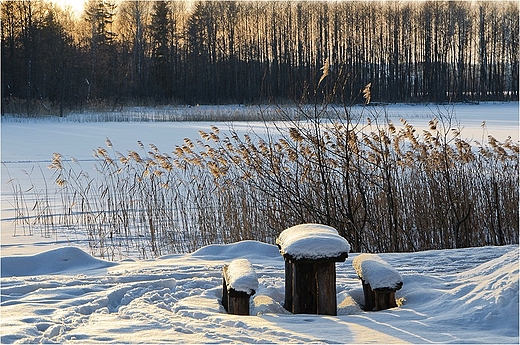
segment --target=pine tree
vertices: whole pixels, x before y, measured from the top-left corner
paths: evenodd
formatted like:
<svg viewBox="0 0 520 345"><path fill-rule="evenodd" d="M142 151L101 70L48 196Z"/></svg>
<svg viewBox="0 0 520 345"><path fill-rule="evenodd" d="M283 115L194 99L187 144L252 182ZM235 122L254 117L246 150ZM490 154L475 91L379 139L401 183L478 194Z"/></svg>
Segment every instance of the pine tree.
<svg viewBox="0 0 520 345"><path fill-rule="evenodd" d="M160 99L168 99L172 97L172 89L170 80L172 79L170 55L170 47L169 43L172 38L169 31L170 23L170 18L168 4L164 1L158 1L153 4L151 24L150 23L151 44L151 52L152 76L151 87L154 91L153 97Z"/></svg>

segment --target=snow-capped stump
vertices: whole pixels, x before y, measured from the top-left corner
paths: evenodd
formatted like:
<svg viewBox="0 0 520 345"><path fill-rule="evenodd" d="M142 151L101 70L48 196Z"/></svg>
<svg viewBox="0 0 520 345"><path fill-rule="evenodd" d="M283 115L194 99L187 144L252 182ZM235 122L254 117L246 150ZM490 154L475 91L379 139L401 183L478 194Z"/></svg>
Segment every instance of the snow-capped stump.
<svg viewBox="0 0 520 345"><path fill-rule="evenodd" d="M258 288L258 279L251 263L246 259L235 259L227 265L223 265L223 285L222 304L227 312L230 314L245 315L249 315L249 297L254 294Z"/></svg>
<svg viewBox="0 0 520 345"><path fill-rule="evenodd" d="M347 257L350 250L350 246L347 240L342 237L338 234L337 230L332 227L320 224L301 224L289 228L283 231L276 240L278 246L282 255L294 260L309 260L332 259L338 259L338 261L344 261Z"/></svg>
<svg viewBox="0 0 520 345"><path fill-rule="evenodd" d="M284 308L293 313L337 315L336 282L335 262L343 262L347 258L350 247L348 241L339 235L336 229L329 226L318 224L301 224L289 228L281 232L276 241L281 254L285 260L285 297Z"/></svg>
<svg viewBox="0 0 520 345"><path fill-rule="evenodd" d="M395 292L401 288L403 284L403 278L392 266L382 259L376 254L363 253L356 257L352 263L358 277L362 280L365 302L364 311L381 310L397 307L395 296Z"/></svg>

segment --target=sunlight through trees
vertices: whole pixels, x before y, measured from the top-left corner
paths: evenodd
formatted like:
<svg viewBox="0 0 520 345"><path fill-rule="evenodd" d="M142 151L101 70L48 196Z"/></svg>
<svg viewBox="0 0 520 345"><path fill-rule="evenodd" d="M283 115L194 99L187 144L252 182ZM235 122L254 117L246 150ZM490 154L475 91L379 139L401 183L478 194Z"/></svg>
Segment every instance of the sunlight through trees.
<svg viewBox="0 0 520 345"><path fill-rule="evenodd" d="M81 15L46 1L15 0L1 2L2 96L2 109L7 112L37 112L40 108L102 106L113 108L121 104L208 103L248 103L271 100L305 99L307 83L316 85L325 61L330 61L330 74L344 73L350 79L340 96L348 102L363 102L363 98L356 98L360 89L371 82L372 102L426 102L500 100L518 99L519 9L515 2L410 1L398 2L338 1L325 2L289 1L112 1L88 0Z"/></svg>

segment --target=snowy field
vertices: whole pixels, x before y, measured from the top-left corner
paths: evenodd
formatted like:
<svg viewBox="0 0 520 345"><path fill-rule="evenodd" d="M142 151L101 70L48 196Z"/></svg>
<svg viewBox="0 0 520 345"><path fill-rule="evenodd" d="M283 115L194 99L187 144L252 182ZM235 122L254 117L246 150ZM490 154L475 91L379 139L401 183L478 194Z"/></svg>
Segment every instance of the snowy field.
<svg viewBox="0 0 520 345"><path fill-rule="evenodd" d="M76 122L56 119L20 121L8 118L2 120L1 281L1 343L106 343L436 343L519 343L518 265L518 246L490 247L404 253L379 254L403 276L404 285L396 294L400 304L398 308L376 312L362 312L363 296L361 284L351 263L358 253L351 253L345 263L336 263L338 316L293 315L284 311L284 262L276 246L252 241L208 246L190 254L171 255L144 261L129 259L118 262L106 262L90 256L83 233L57 233L47 238L38 232L26 237L13 226L12 192L7 183L10 178L17 178L21 184L42 183L42 176L49 176L48 166L54 152L59 152L67 159L74 157L84 169L93 164L92 150L105 144L107 136L118 151L135 150L139 141L155 144L161 151L170 152L186 137L198 138L198 130L208 130L212 124L226 131L229 124L240 134L253 130L261 134L265 127L262 123L168 122ZM490 134L502 141L509 136L518 141L518 103L498 104L485 103L478 105L457 105L453 110L463 129L463 136L477 140ZM222 266L236 258L247 258L254 265L259 281L259 289L251 300L251 317L227 315L220 303L222 285ZM401 116L420 130L437 113L437 107L395 105L387 108L389 118L397 125Z"/></svg>
<svg viewBox="0 0 520 345"><path fill-rule="evenodd" d="M111 263L95 259L76 247L68 246L31 256L2 257L2 290L1 323L2 343L203 343L425 343L518 343L518 247L512 246L433 251L379 255L403 275L404 285L396 294L402 305L396 308L375 312L362 312L363 291L352 264L353 254L343 263L336 264L338 316L296 315L286 313L282 307L284 296L284 262L276 246L246 240L235 244L207 246L191 254L165 256L154 260ZM253 265L259 280L259 288L251 300L251 316L227 315L220 303L222 288L222 265L236 258L247 258Z"/></svg>

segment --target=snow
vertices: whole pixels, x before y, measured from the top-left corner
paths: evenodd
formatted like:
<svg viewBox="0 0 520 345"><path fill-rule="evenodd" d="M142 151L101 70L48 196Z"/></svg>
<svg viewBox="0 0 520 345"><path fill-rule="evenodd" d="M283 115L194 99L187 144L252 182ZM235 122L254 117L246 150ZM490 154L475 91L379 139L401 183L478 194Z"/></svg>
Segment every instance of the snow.
<svg viewBox="0 0 520 345"><path fill-rule="evenodd" d="M244 241L231 244L206 246L192 253L168 255L150 260L128 259L116 262L108 262L91 256L84 234L75 229L51 229L50 234L34 232L28 237L12 223L11 191L6 182L11 177L22 182L41 183L41 175L51 174L46 168L54 152L60 152L67 158L75 157L85 169L92 164L91 150L104 145L107 136L120 151L137 149L137 140L155 144L163 151L169 152L186 137L197 138L199 130L209 130L212 124L225 130L227 123L78 123L51 121L28 121L20 123L2 118L2 179L0 343L198 343L400 343L460 343L519 344L519 249L517 245L401 253L382 253L378 255L398 271L406 283L396 294L400 307L376 312L363 312L363 289L352 263L360 254L351 252L345 262L335 263L338 316L292 315L283 308L285 289L284 260L276 245L252 241ZM514 141L518 141L518 103L456 105L455 110L464 128L462 133L479 140L482 134L481 121L486 120L488 133L503 141L510 134ZM250 300L250 316L228 315L221 304L222 286L222 266L233 260L247 258L254 267L258 281L256 293ZM413 125L424 124L431 118L421 106L391 105L388 110L394 122L397 112ZM262 123L233 123L238 133L265 130Z"/></svg>
<svg viewBox="0 0 520 345"><path fill-rule="evenodd" d="M299 224L282 231L276 240L276 244L280 247L280 252L283 256L287 255L296 260L305 259L311 259L313 260L338 257L349 252L350 248L348 241L339 235L336 229L322 224Z"/></svg>
<svg viewBox="0 0 520 345"><path fill-rule="evenodd" d="M232 289L236 291L246 292L250 295L254 293L258 288L258 280L255 271L249 260L241 258L233 260L227 267L226 282L228 290Z"/></svg>
<svg viewBox="0 0 520 345"><path fill-rule="evenodd" d="M114 263L94 258L78 248L74 247L64 247L66 248L52 249L35 255L11 257L2 257L1 264L1 277L18 276L31 276L49 274L67 274L80 273L86 270L90 270L103 268L113 266Z"/></svg>
<svg viewBox="0 0 520 345"><path fill-rule="evenodd" d="M55 342L100 343L384 343L518 343L518 246L489 247L402 253L379 254L381 258L399 269L406 283L395 295L403 303L400 307L378 312L365 312L360 307L363 303L362 286L351 263L360 255L355 253L343 263L336 263L337 278L338 316L293 315L283 309L284 291L284 262L274 245L251 241L205 247L192 254L170 255L151 260L134 261L128 260L110 264L91 257L80 249L68 246L42 253L36 266L46 266L44 270L31 276L27 256L6 256L11 272L2 272L1 343L51 343ZM236 252L236 260L249 248L249 259L254 264L258 279L256 294L250 301L250 316L227 315L221 304L222 282L222 265ZM78 260L62 261L72 253Z"/></svg>
<svg viewBox="0 0 520 345"><path fill-rule="evenodd" d="M352 262L352 264L358 276L367 283L369 284L372 289L388 288L397 290L400 289L403 283L403 279L399 272L385 261L380 258L377 254L363 253L355 258Z"/></svg>

